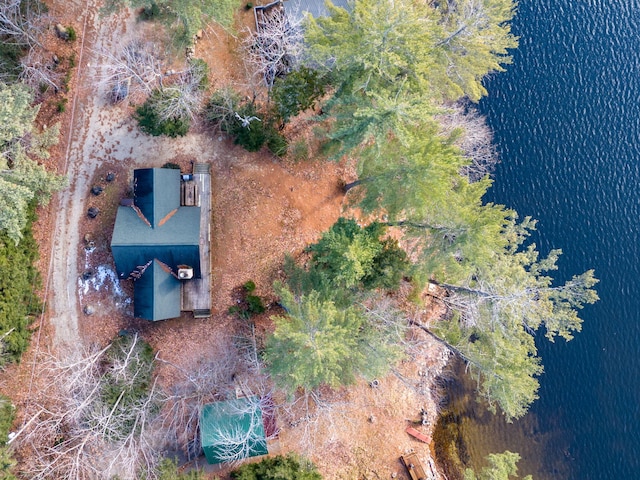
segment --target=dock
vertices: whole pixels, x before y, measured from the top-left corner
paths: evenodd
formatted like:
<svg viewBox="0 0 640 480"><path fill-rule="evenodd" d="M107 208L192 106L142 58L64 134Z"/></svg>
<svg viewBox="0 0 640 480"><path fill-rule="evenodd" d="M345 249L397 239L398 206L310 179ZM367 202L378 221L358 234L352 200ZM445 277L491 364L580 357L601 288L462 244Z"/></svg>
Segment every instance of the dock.
<svg viewBox="0 0 640 480"><path fill-rule="evenodd" d="M427 476L416 453L413 453L399 457L406 468L412 480L427 480Z"/></svg>
<svg viewBox="0 0 640 480"><path fill-rule="evenodd" d="M181 195L183 202L200 207L200 254L201 278L195 278L183 283L181 299L181 311L192 311L195 318L207 318L211 316L212 301L211 296L212 275L211 266L211 184L210 165L202 163L194 163L193 179L185 182L182 188Z"/></svg>
<svg viewBox="0 0 640 480"><path fill-rule="evenodd" d="M411 436L425 443L430 444L431 442L431 438L412 427L407 427L406 429L406 433L407 433Z"/></svg>

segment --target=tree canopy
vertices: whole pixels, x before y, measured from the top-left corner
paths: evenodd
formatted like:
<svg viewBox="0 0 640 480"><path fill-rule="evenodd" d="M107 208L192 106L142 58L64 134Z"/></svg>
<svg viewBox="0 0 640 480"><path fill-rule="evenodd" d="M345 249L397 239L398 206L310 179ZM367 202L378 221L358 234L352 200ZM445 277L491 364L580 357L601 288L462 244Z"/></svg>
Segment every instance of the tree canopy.
<svg viewBox="0 0 640 480"><path fill-rule="evenodd" d="M8 232L0 230L0 272L21 272L16 275L6 273L0 276L0 366L9 361L18 361L22 353L26 350L31 334L29 327L35 315L40 313L41 304L35 292L41 283L37 269L33 265L38 256L38 248L32 234L31 225L35 218L35 206L32 202L27 208L26 226L21 230L22 241L18 244L9 236Z"/></svg>
<svg viewBox="0 0 640 480"><path fill-rule="evenodd" d="M322 480L322 477L311 462L305 459L292 454L287 454L286 456L278 455L274 457L266 458L259 462L244 465L235 470L231 473L231 477L235 480Z"/></svg>
<svg viewBox="0 0 640 480"><path fill-rule="evenodd" d="M358 307L338 308L332 300L322 298L317 291L295 297L288 289L281 285L276 285L276 291L280 297L280 303L288 314L274 317L276 328L272 335L267 338L264 358L270 372L279 386L292 394L299 388L310 391L324 385L335 387L352 384L358 376L373 376L382 372L398 355L398 350L391 345L386 332L368 323Z"/></svg>
<svg viewBox="0 0 640 480"><path fill-rule="evenodd" d="M32 200L46 204L53 192L63 187L66 181L64 178L48 172L31 157L47 158L48 154L47 149L57 142L59 131L57 125L42 132L36 131L34 122L40 107L32 107L33 93L29 88L21 84L6 85L0 81L0 230L4 230L16 244L22 237L22 231L27 224L28 206Z"/></svg>
<svg viewBox="0 0 640 480"><path fill-rule="evenodd" d="M578 310L598 299L593 287L597 281L590 270L559 286L548 273L555 270L559 250L552 250L547 258L539 260L536 246L524 244L535 224L529 217L519 223L516 211L482 200L491 184L483 162L494 163L492 150L485 148L486 131L477 139L465 129L479 122L459 120L463 114L459 106L449 107L444 102L464 98L477 102L486 92L480 81L487 73L501 70L510 60L508 50L518 45L508 26L516 8L511 0L467 0L429 4L407 0L398 2L357 0L349 11L330 6L330 16L308 21L308 63L327 73L335 88L324 107L327 116L333 120L329 137L340 142L340 153L355 153L358 179L344 186L352 206L358 208L372 224L399 227L414 264L410 270L415 285L419 287L430 281L437 281L451 292L444 300L452 313L450 320L441 322L436 331L443 341L468 362L479 381L479 392L493 405L499 405L508 420L522 416L537 397L538 381L542 368L532 335L543 325L550 341L559 335L568 341L581 326ZM308 271L307 284L322 283L323 273L344 288L353 287L375 254L359 237L340 236L338 223L315 245L308 248L315 255ZM473 157L477 147L484 148L481 159Z"/></svg>
<svg viewBox="0 0 640 480"><path fill-rule="evenodd" d="M580 331L582 322L577 313L584 305L593 303L599 299L593 287L597 282L591 269L558 286L547 273L557 269L556 262L561 252L553 249L547 257L539 260L535 245L522 246L536 223L527 218L520 225L513 219L503 233L507 245L501 250L496 250L486 262L477 264L466 279L456 284L443 284L451 293L444 301L456 315L449 322L440 322L438 332L460 352L478 377L481 395L492 405L498 404L508 421L522 416L537 397L538 383L537 376L543 371L532 335L543 326L547 338L552 341L558 336L570 341L575 331Z"/></svg>
<svg viewBox="0 0 640 480"><path fill-rule="evenodd" d="M487 456L489 466L484 468L477 474L471 469L466 469L464 476L464 480L505 480L517 476L517 463L520 459L520 455L509 451L506 451L500 454L491 454ZM533 480L532 475L528 475L521 480Z"/></svg>
<svg viewBox="0 0 640 480"><path fill-rule="evenodd" d="M348 10L329 5L330 16L309 20L305 40L308 46L306 64L321 70L330 71L336 89L324 108L336 119L331 136L342 143L342 153L349 151L373 137L379 142L390 132L403 141L407 138L406 128L433 124L433 115L442 108L443 102L466 98L477 102L486 92L481 82L486 74L503 69L502 65L510 62L508 50L517 46L517 40L510 32L509 22L515 12L512 0L468 0L433 4L411 0L355 0Z"/></svg>
<svg viewBox="0 0 640 480"><path fill-rule="evenodd" d="M389 238L381 239L386 230L382 224L375 222L363 228L358 225L355 220L341 217L328 231L324 233L318 242L309 246L308 250L312 253L312 262L310 267L326 278L327 283L330 288L340 287L349 289L356 287L371 289L381 287L387 289L397 288L404 272L408 270L409 264L407 257L404 251L398 247L397 241Z"/></svg>

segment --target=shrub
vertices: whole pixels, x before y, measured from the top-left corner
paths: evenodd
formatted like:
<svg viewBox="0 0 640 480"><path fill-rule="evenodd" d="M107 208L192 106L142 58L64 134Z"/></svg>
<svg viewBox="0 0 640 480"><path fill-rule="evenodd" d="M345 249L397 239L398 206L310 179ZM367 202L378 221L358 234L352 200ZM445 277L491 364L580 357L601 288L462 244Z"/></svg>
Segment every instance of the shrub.
<svg viewBox="0 0 640 480"><path fill-rule="evenodd" d="M267 134L266 127L255 106L253 103L247 103L237 108L237 117L235 114L229 125L228 133L235 137L234 142L249 151L258 151L263 146L267 139Z"/></svg>
<svg viewBox="0 0 640 480"><path fill-rule="evenodd" d="M239 95L232 88L224 88L215 91L212 95L205 108L205 119L209 124L219 126L222 131L229 132L232 128L232 124L236 121L235 112L239 107L240 103Z"/></svg>
<svg viewBox="0 0 640 480"><path fill-rule="evenodd" d="M221 130L234 137L234 142L249 151L258 151L266 143L269 149L275 154L279 156L286 154L288 145L286 139L272 126L273 120L259 112L253 102L241 102L238 94L231 89L220 89L213 94L205 109L205 117L208 123L219 126Z"/></svg>
<svg viewBox="0 0 640 480"><path fill-rule="evenodd" d="M251 279L243 284L240 288L236 288L234 297L236 298L237 305L232 306L228 310L230 314L236 315L241 318L246 320L250 318L251 316L263 313L266 309L262 300L259 296L251 294L256 288L255 284Z"/></svg>
<svg viewBox="0 0 640 480"><path fill-rule="evenodd" d="M201 90L206 90L209 85L209 76L210 70L208 64L202 59L194 58L189 61L193 76L199 76L198 88Z"/></svg>
<svg viewBox="0 0 640 480"><path fill-rule="evenodd" d="M162 168L171 169L175 169L179 170L181 169L179 165L175 163L170 162L166 162L166 163L162 165Z"/></svg>
<svg viewBox="0 0 640 480"><path fill-rule="evenodd" d="M191 469L188 471L184 472L179 469L177 462L165 458L159 464L156 471L158 480L204 480L205 476L202 470ZM214 478L218 480L218 477Z"/></svg>
<svg viewBox="0 0 640 480"><path fill-rule="evenodd" d="M277 156L281 157L285 155L288 149L288 143L286 139L283 135L272 128L268 133L267 146L271 152Z"/></svg>
<svg viewBox="0 0 640 480"><path fill-rule="evenodd" d="M265 307L263 303L261 298L255 295L246 295L247 310L250 315L257 315L262 313L265 311Z"/></svg>
<svg viewBox="0 0 640 480"><path fill-rule="evenodd" d="M71 80L72 75L72 71L70 68L65 74L65 76L62 83L62 88L65 93L68 93L69 89L69 84Z"/></svg>
<svg viewBox="0 0 640 480"><path fill-rule="evenodd" d="M306 141L303 139L297 141L292 144L290 151L293 160L297 162L307 160L309 157L309 150Z"/></svg>
<svg viewBox="0 0 640 480"><path fill-rule="evenodd" d="M163 93L156 89L143 105L137 108L135 117L141 130L145 133L155 136L165 135L173 138L186 135L190 126L190 120L187 118L171 118L166 120L162 120L156 111L154 104Z"/></svg>
<svg viewBox="0 0 640 480"><path fill-rule="evenodd" d="M76 31L75 30L73 26L70 26L66 28L67 35L68 37L68 41L76 41L77 37Z"/></svg>
<svg viewBox="0 0 640 480"><path fill-rule="evenodd" d="M281 479L302 480L322 480L322 477L314 465L310 461L293 454L288 454L284 456L279 455L274 457L266 458L259 462L247 464L231 472L231 478L235 480L277 480Z"/></svg>
<svg viewBox="0 0 640 480"><path fill-rule="evenodd" d="M159 17L161 12L159 7L156 2L152 2L149 6L144 7L140 12L138 18L143 21L150 21Z"/></svg>
<svg viewBox="0 0 640 480"><path fill-rule="evenodd" d="M58 113L62 113L65 112L66 108L66 103L67 105L68 99L66 98L61 98L56 104L56 108Z"/></svg>
<svg viewBox="0 0 640 480"><path fill-rule="evenodd" d="M239 145L240 145L248 151L253 152L260 150L266 141L267 137L264 127L261 122L253 121L249 126L238 129L234 142Z"/></svg>

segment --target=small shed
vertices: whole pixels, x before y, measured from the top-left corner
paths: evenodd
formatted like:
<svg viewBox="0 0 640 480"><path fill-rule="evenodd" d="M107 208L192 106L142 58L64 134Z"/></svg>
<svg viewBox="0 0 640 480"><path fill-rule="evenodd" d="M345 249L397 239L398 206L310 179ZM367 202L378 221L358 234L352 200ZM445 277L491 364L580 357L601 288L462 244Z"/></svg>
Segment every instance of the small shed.
<svg viewBox="0 0 640 480"><path fill-rule="evenodd" d="M200 412L200 429L201 443L208 464L216 464L238 461L245 458L268 454L267 443L259 400L255 397L248 397L217 402L205 405Z"/></svg>

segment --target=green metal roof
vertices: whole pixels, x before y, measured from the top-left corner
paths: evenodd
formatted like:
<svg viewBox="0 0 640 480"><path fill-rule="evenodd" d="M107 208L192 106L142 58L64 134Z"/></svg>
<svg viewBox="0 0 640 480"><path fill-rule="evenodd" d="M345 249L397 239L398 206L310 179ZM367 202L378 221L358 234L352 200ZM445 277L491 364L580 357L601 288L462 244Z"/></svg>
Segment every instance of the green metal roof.
<svg viewBox="0 0 640 480"><path fill-rule="evenodd" d="M177 273L179 264L192 267L195 278L202 278L200 259L200 207L180 205L180 171L176 169L136 169L134 173L134 205L118 207L111 244L116 270L120 278L128 278L134 272L140 273L145 265L149 266L135 282L134 297L134 316L154 320L180 317L180 282L168 270Z"/></svg>
<svg viewBox="0 0 640 480"><path fill-rule="evenodd" d="M180 317L180 302L181 286L179 280L169 273L167 267L162 265L159 261L153 260L145 270L141 277L134 282L134 294L135 298L134 309L134 316L153 321Z"/></svg>
<svg viewBox="0 0 640 480"><path fill-rule="evenodd" d="M256 397L217 402L203 406L200 415L200 426L201 442L208 464L216 464L261 455L268 454L266 438L263 425L261 410L257 404Z"/></svg>
<svg viewBox="0 0 640 480"><path fill-rule="evenodd" d="M158 227L161 221L174 210L180 207L180 170L163 168L149 168L147 169L138 169L134 171L134 203L153 227Z"/></svg>
<svg viewBox="0 0 640 480"><path fill-rule="evenodd" d="M118 274L121 278L126 278L136 268L155 258L160 260L176 271L178 265L185 264L194 268L194 276L201 279L199 243L200 217L200 207L181 207L161 226L152 228L141 220L134 208L121 206L118 210L111 242L111 247Z"/></svg>

